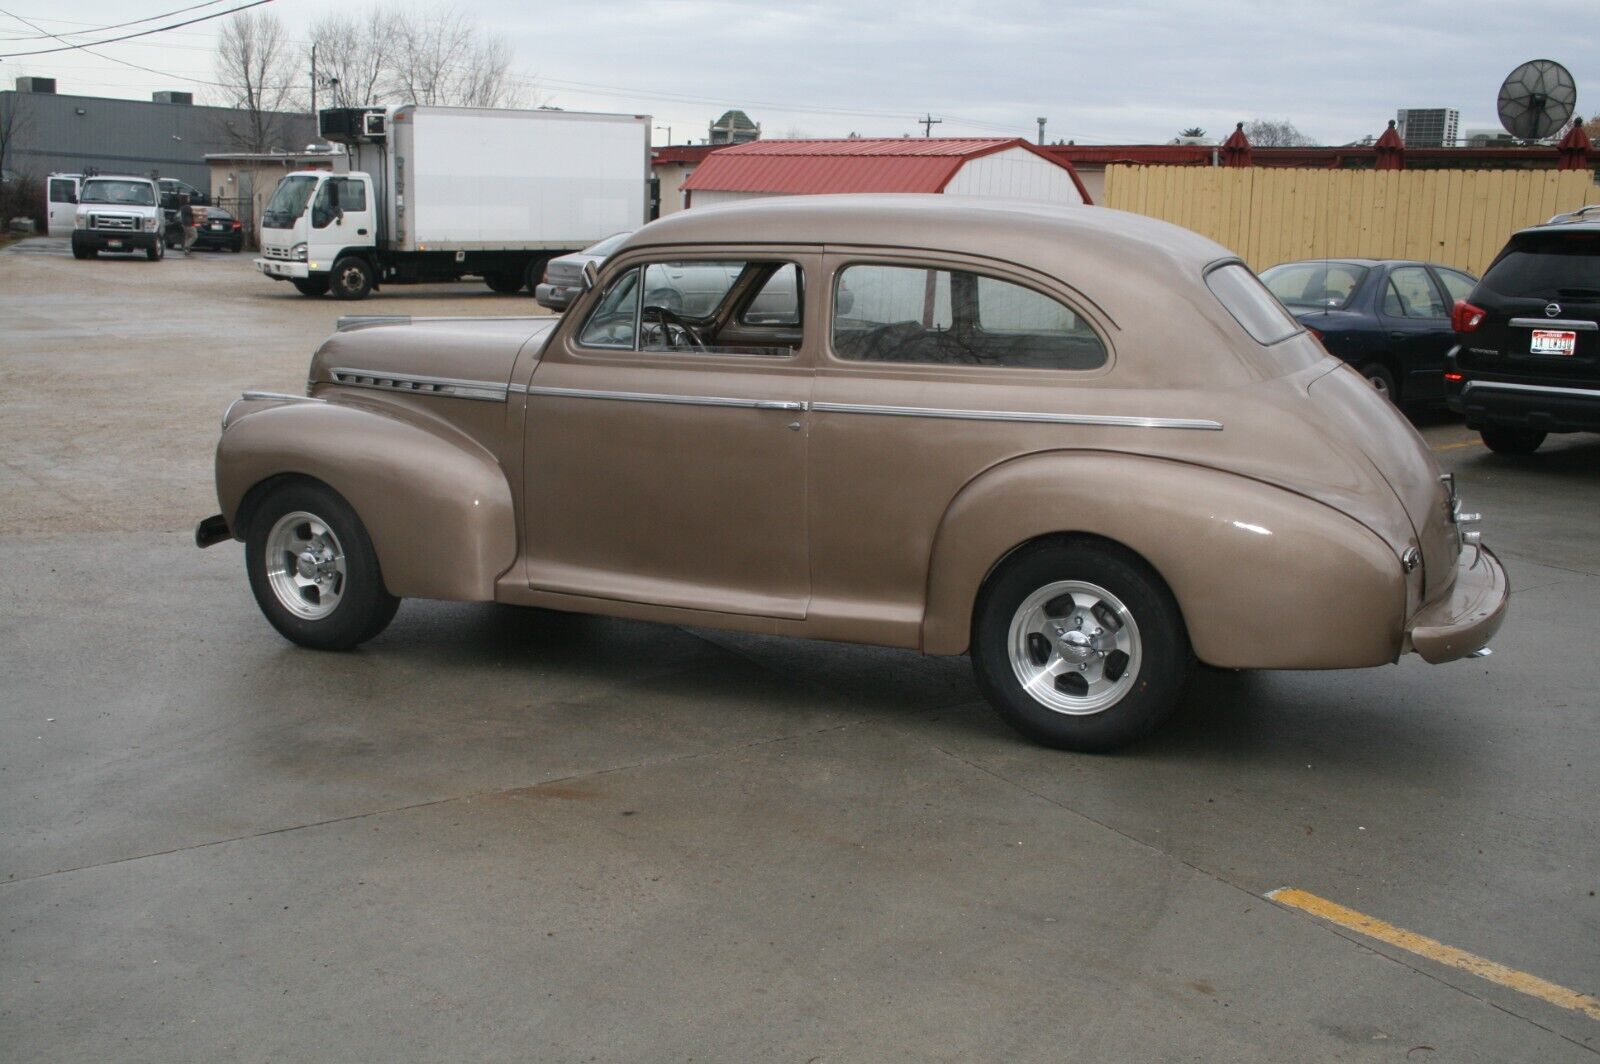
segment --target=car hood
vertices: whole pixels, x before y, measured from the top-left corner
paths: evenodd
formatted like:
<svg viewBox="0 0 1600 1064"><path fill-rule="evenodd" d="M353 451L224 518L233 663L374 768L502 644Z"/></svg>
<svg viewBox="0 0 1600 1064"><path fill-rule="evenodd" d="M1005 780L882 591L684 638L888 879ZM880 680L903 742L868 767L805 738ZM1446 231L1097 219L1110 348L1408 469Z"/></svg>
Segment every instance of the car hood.
<svg viewBox="0 0 1600 1064"><path fill-rule="evenodd" d="M503 388L507 385L518 356L526 348L536 357L559 319L529 318L496 318L380 319L345 325L322 344L313 358L309 378L311 385L336 383L335 370L397 377L483 383Z"/></svg>

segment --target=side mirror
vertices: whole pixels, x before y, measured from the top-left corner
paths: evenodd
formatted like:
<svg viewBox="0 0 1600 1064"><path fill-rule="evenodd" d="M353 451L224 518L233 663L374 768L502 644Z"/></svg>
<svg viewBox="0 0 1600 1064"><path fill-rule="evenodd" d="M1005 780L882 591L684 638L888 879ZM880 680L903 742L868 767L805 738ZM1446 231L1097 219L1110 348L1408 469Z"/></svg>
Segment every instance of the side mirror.
<svg viewBox="0 0 1600 1064"><path fill-rule="evenodd" d="M593 259L585 261L582 270L583 289L588 290L596 285L598 278L598 268Z"/></svg>

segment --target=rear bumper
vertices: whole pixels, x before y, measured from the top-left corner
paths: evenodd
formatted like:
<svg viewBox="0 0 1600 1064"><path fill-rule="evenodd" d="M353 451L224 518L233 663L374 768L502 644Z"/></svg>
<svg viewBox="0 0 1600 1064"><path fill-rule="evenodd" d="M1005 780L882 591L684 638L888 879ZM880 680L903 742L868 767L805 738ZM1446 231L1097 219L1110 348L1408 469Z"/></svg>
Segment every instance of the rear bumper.
<svg viewBox="0 0 1600 1064"><path fill-rule="evenodd" d="M304 262L294 262L274 259L258 258L252 262L264 275L277 279L303 279L309 276L308 264Z"/></svg>
<svg viewBox="0 0 1600 1064"><path fill-rule="evenodd" d="M540 305L552 310L565 310L581 290L575 287L542 283L535 286L535 301Z"/></svg>
<svg viewBox="0 0 1600 1064"><path fill-rule="evenodd" d="M1447 386L1446 401L1450 409L1463 415L1468 428L1515 427L1547 432L1573 432L1600 431L1600 388L1581 388L1503 381L1468 380L1464 382L1452 382Z"/></svg>
<svg viewBox="0 0 1600 1064"><path fill-rule="evenodd" d="M1419 611L1412 619L1407 638L1411 648L1428 663L1437 664L1466 657L1484 648L1496 633L1504 620L1509 600L1509 586L1506 573L1496 557L1485 546L1467 544L1459 556L1455 583L1448 595Z"/></svg>
<svg viewBox="0 0 1600 1064"><path fill-rule="evenodd" d="M155 248L162 235L157 232L125 231L74 230L71 239L73 249L125 251L134 250L147 250Z"/></svg>

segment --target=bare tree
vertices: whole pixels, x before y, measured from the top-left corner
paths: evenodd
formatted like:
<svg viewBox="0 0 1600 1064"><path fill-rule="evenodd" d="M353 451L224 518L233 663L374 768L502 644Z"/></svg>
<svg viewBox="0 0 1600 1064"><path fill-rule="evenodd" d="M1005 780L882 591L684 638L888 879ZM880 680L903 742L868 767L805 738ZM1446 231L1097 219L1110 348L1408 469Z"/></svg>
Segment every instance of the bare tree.
<svg viewBox="0 0 1600 1064"><path fill-rule="evenodd" d="M1288 119L1278 120L1257 118L1244 123L1244 132L1253 147L1301 147L1315 144L1314 139L1302 133Z"/></svg>
<svg viewBox="0 0 1600 1064"><path fill-rule="evenodd" d="M225 122L225 135L241 149L252 152L272 151L285 131L281 112L299 105L297 60L278 19L271 13L255 10L237 14L223 25L215 62L216 77L227 103L238 111L238 119Z"/></svg>
<svg viewBox="0 0 1600 1064"><path fill-rule="evenodd" d="M318 81L319 105L334 107L355 107L386 102L397 47L392 28L393 16L376 6L359 15L330 14L315 23L310 31L314 56L308 48L307 59Z"/></svg>
<svg viewBox="0 0 1600 1064"><path fill-rule="evenodd" d="M520 82L511 72L512 50L505 38L482 35L475 20L455 7L424 14L415 10L401 15L389 11L385 16L394 40L388 89L391 96L413 104L487 107L514 107L526 99Z"/></svg>
<svg viewBox="0 0 1600 1064"><path fill-rule="evenodd" d="M33 126L29 94L18 92L10 94L10 106L0 112L0 172L19 168L13 155L20 143L27 138Z"/></svg>
<svg viewBox="0 0 1600 1064"><path fill-rule="evenodd" d="M1197 126L1190 126L1181 131L1180 136L1186 138L1203 138L1207 136L1206 130Z"/></svg>

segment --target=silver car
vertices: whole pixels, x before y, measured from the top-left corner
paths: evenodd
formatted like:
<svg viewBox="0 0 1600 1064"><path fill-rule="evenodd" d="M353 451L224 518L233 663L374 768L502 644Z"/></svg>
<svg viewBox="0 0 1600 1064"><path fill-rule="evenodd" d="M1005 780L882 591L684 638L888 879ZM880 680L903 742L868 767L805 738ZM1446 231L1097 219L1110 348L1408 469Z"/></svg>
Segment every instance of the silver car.
<svg viewBox="0 0 1600 1064"><path fill-rule="evenodd" d="M564 311L583 290L584 267L588 262L599 268L608 257L632 232L624 231L610 236L583 250L551 259L547 265L542 281L535 288L535 301L547 309Z"/></svg>

